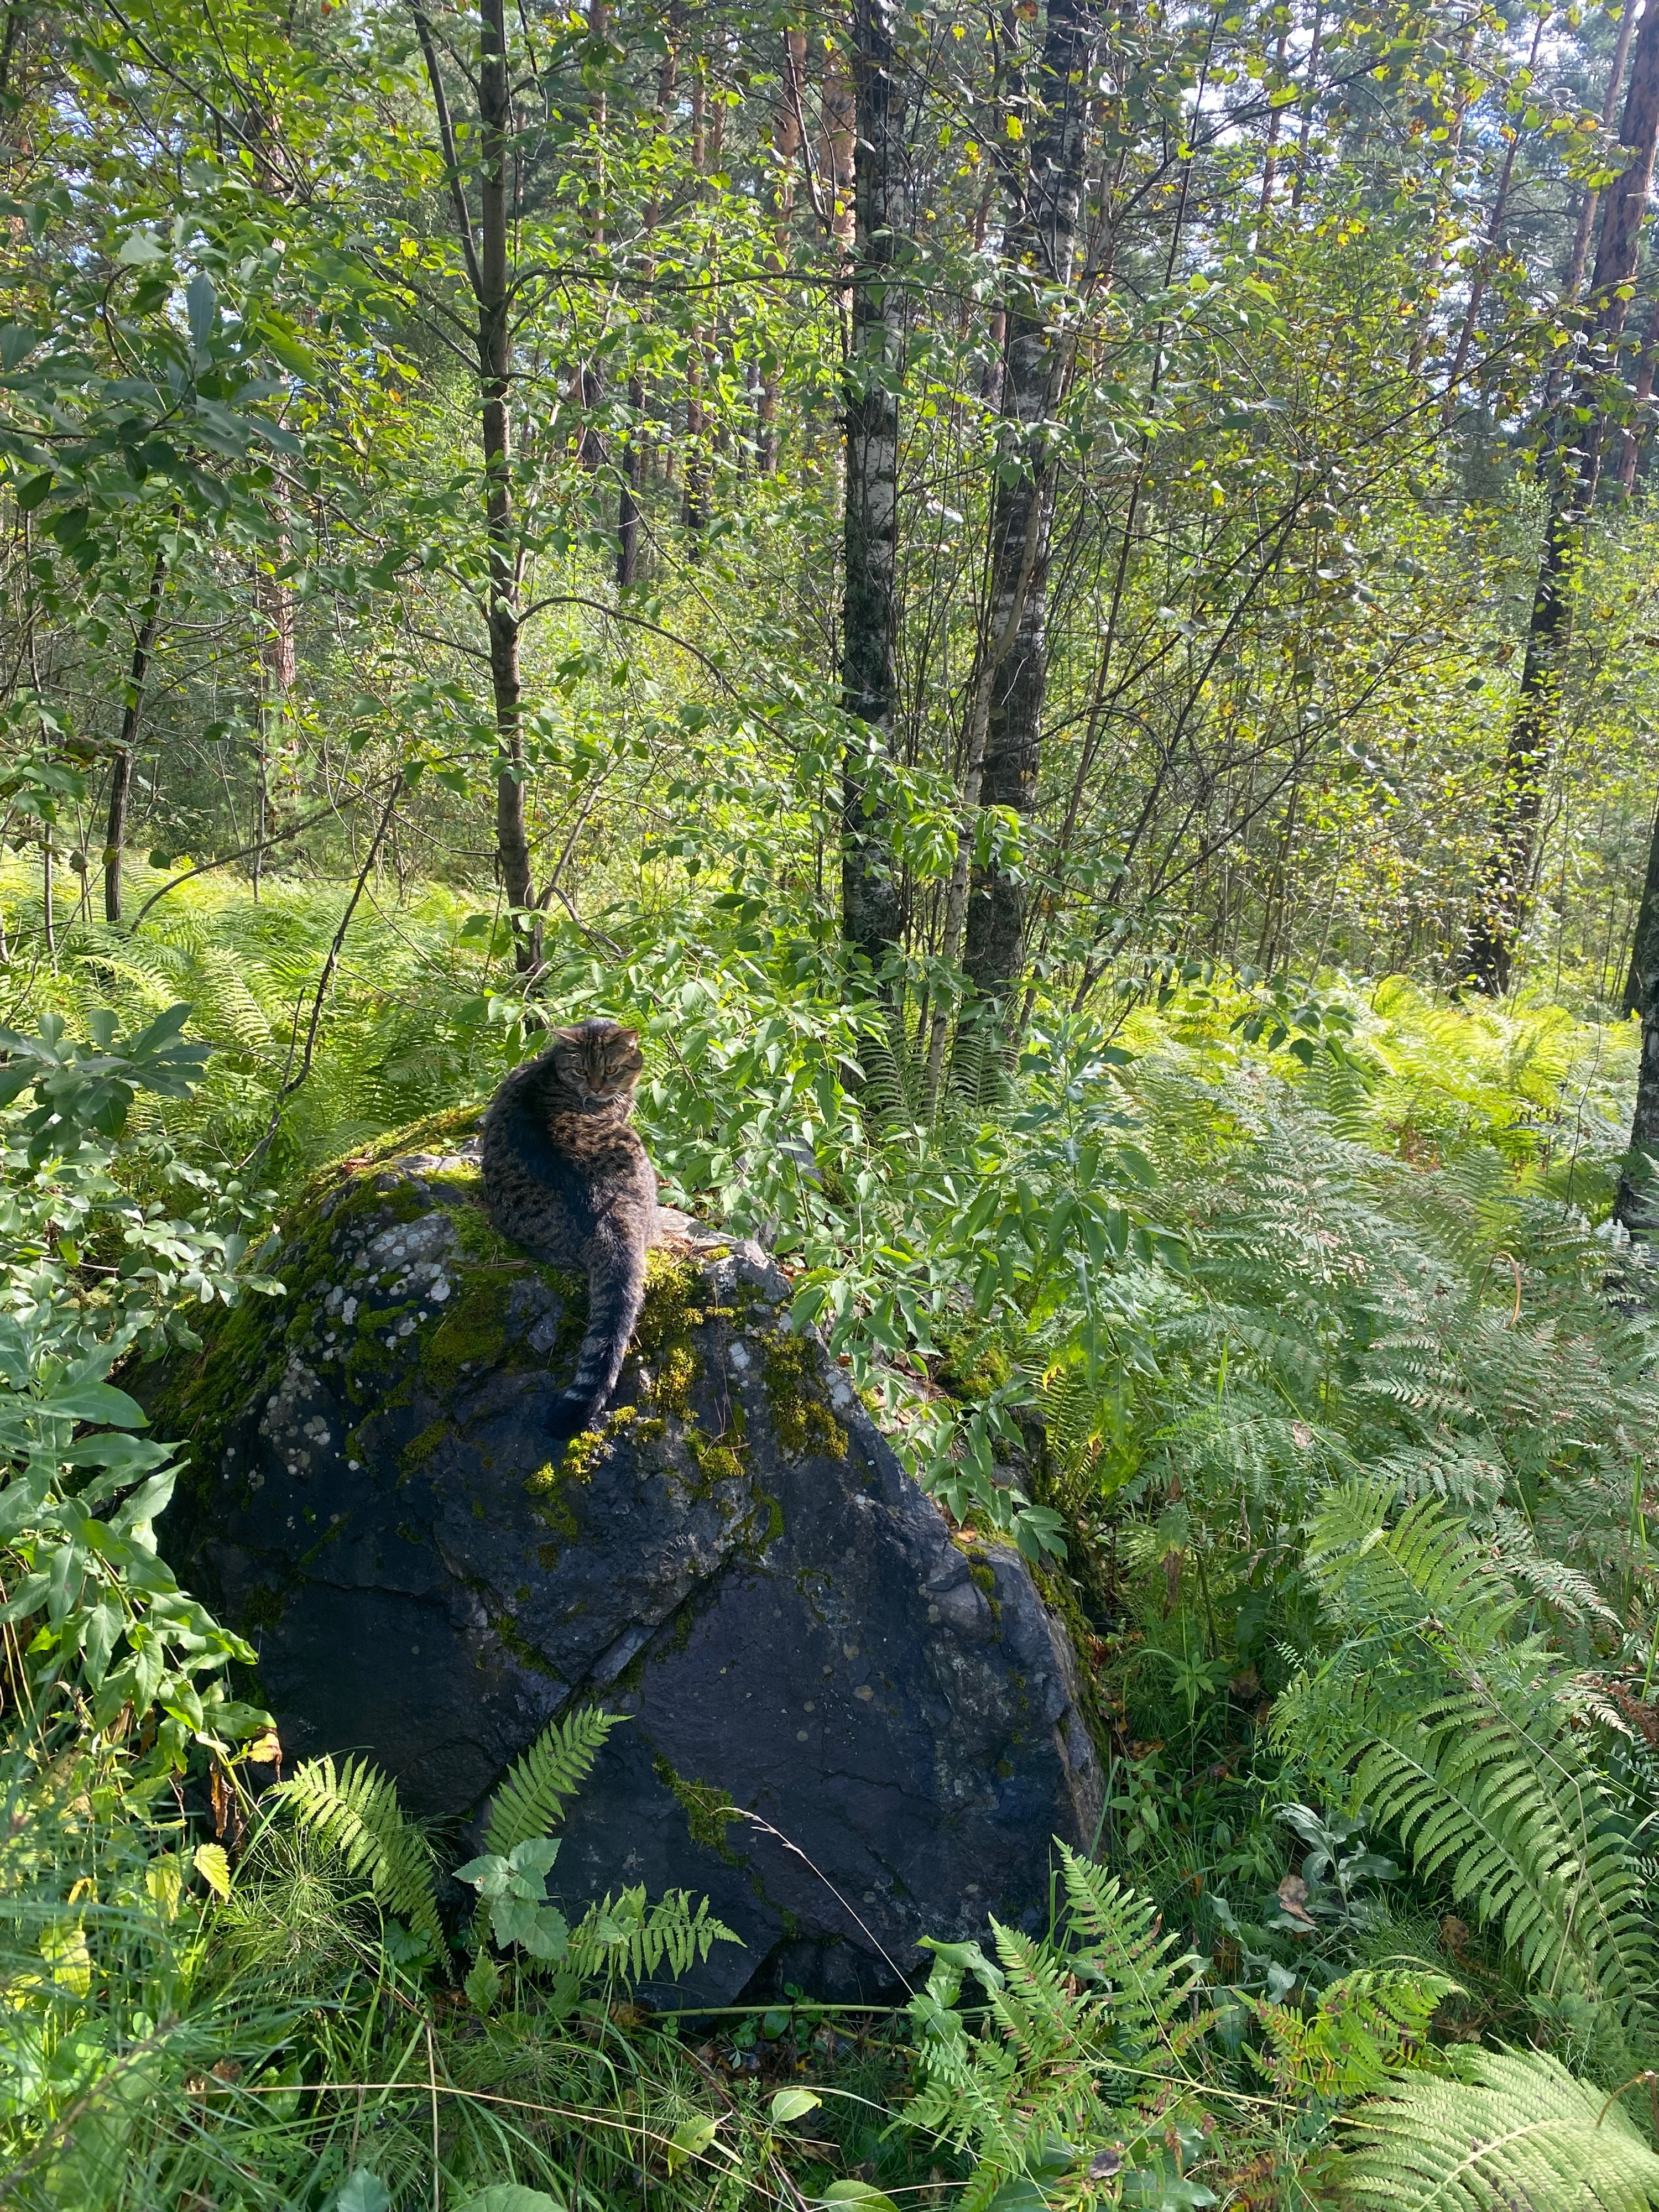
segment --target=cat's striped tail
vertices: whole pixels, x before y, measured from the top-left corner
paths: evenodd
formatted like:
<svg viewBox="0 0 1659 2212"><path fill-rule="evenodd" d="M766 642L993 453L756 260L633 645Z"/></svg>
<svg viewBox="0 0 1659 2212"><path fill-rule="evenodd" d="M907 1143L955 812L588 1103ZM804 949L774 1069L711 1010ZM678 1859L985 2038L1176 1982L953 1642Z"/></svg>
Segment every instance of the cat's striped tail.
<svg viewBox="0 0 1659 2212"><path fill-rule="evenodd" d="M596 1230L590 1249L589 1322L580 1348L574 1379L556 1401L548 1425L555 1438L568 1438L589 1427L602 1416L623 1366L643 1303L645 1285L645 1251L643 1243L603 1223Z"/></svg>

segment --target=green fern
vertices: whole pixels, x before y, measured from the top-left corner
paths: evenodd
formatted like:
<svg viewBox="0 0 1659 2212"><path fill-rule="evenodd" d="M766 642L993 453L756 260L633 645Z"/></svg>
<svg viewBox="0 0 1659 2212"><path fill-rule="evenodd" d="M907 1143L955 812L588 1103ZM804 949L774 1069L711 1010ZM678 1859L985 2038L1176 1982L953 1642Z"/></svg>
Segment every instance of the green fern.
<svg viewBox="0 0 1659 2212"><path fill-rule="evenodd" d="M495 1795L485 1833L485 1849L505 1857L520 1844L550 1835L562 1817L565 1802L578 1792L611 1731L623 1717L593 1708L585 1708L551 1723L513 1765Z"/></svg>
<svg viewBox="0 0 1659 2212"><path fill-rule="evenodd" d="M580 1982L602 1978L631 1983L658 1977L665 1968L668 1978L678 1978L705 1960L715 1942L742 1942L734 1932L714 1917L706 1896L693 1905L688 1893L672 1890L648 1905L643 1885L605 1898L589 1909L570 1934L564 1964L568 1974Z"/></svg>
<svg viewBox="0 0 1659 2212"><path fill-rule="evenodd" d="M1457 1987L1447 1977L1417 1969L1358 1970L1342 1978L1321 1992L1313 2014L1246 1994L1243 2000L1265 2032L1270 2048L1259 2063L1286 2095L1336 2103L1369 2094L1407 2061L1413 2048L1421 2045L1435 2008Z"/></svg>
<svg viewBox="0 0 1659 2212"><path fill-rule="evenodd" d="M1475 1917L1495 1923L1534 1986L1575 1989L1628 2023L1650 2006L1656 1960L1639 1877L1604 1784L1571 1729L1571 1682L1562 1662L1535 1638L1510 1638L1521 1604L1497 1557L1433 1499L1419 1499L1390 1527L1384 1486L1351 1483L1334 1489L1314 1523L1307 1560L1329 1617L1349 1635L1317 1676L1300 1678L1279 1702L1273 1729L1280 1747L1317 1765L1351 1767L1354 1793L1399 1832L1421 1875L1442 1877Z"/></svg>
<svg viewBox="0 0 1659 2212"><path fill-rule="evenodd" d="M1127 2030L1145 2049L1158 2042L1174 2049L1173 2026L1199 1985L1202 1966L1195 1955L1182 1949L1179 1936L1164 1933L1152 1905L1089 1859L1059 1843L1067 1910L1063 1937L1070 1971L1101 1993L1120 2032Z"/></svg>
<svg viewBox="0 0 1659 2212"><path fill-rule="evenodd" d="M1209 2014L1191 2014L1200 1963L1161 1928L1152 1905L1091 1863L1060 1844L1065 1905L1058 1927L1041 1942L993 1921L996 1960L986 1960L977 1943L932 1945L937 1960L925 1990L908 2008L917 2030L919 2090L906 2109L908 2119L975 2155L978 2166L961 2200L961 2212L981 2212L1010 2176L1026 2172L1029 2153L1049 2141L1092 2142L1143 2132L1134 2107L1149 2080L1182 2071L1183 2050L1209 2025ZM971 1972L983 1986L987 2013L975 2033L957 2004L964 1974Z"/></svg>
<svg viewBox="0 0 1659 2212"><path fill-rule="evenodd" d="M1540 2052L1471 2051L1451 2057L1444 2076L1410 2074L1361 2108L1351 2124L1360 2147L1342 2161L1340 2200L1363 2212L1641 2212L1659 2203L1659 2156L1642 2138L1615 2099L1571 2075L1557 2060Z"/></svg>
<svg viewBox="0 0 1659 2212"><path fill-rule="evenodd" d="M432 1851L423 1834L403 1814L394 1783L366 1761L348 1755L337 1766L331 1756L308 1762L270 1794L273 1802L287 1808L299 1827L313 1834L335 1850L349 1874L366 1878L381 1910L399 1917L426 1940L446 1973L450 1972L449 1949L437 1914Z"/></svg>

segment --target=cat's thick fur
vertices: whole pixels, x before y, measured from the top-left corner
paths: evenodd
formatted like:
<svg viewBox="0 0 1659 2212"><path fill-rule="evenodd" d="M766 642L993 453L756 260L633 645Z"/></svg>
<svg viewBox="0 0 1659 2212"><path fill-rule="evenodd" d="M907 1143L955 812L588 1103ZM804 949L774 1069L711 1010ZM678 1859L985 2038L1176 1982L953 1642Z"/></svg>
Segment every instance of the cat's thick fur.
<svg viewBox="0 0 1659 2212"><path fill-rule="evenodd" d="M591 1019L556 1033L548 1050L510 1073L493 1099L482 1127L482 1159L487 1202L497 1229L546 1262L589 1271L589 1318L574 1382L556 1400L549 1426L556 1437L569 1437L592 1425L603 1413L620 1372L643 1303L646 1252L661 1234L653 1170L629 1117L643 1063L636 1032L605 1020Z"/></svg>

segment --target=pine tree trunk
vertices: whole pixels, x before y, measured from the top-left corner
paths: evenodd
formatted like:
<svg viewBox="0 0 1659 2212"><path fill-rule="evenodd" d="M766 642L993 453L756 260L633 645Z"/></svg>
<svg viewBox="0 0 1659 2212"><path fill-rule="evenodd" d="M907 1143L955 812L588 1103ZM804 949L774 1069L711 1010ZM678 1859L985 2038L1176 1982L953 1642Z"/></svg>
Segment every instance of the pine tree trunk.
<svg viewBox="0 0 1659 2212"><path fill-rule="evenodd" d="M106 919L112 924L119 923L122 915L122 871L135 748L144 699L149 664L159 623L166 580L166 555L159 547L155 557L143 616L136 636L124 698L119 736L113 765L103 860Z"/></svg>
<svg viewBox="0 0 1659 2212"><path fill-rule="evenodd" d="M696 310L688 336L685 395L685 441L683 477L682 523L690 538L689 556L694 562L700 557L700 539L708 520L710 473L708 416L704 398L704 354L708 337ZM700 179L708 168L708 61L700 54L694 65L690 104L692 168Z"/></svg>
<svg viewBox="0 0 1659 2212"><path fill-rule="evenodd" d="M1493 997L1507 992L1512 976L1514 945L1524 918L1553 753L1569 574L1583 522L1594 505L1605 440L1606 399L1627 311L1626 292L1636 275L1641 231L1659 138L1659 0L1648 0L1637 37L1620 137L1632 158L1605 198L1589 304L1594 318L1590 339L1553 444L1549 509L1530 618L1520 694L1509 735L1492 844L1466 951L1467 973L1477 989Z"/></svg>
<svg viewBox="0 0 1659 2212"><path fill-rule="evenodd" d="M607 186L605 143L608 112L605 81L605 44L609 28L609 0L588 0L587 25L594 73L594 90L589 106L589 121L593 152L593 195L588 234L597 261L602 258L605 241L605 198ZM604 400L604 377L599 363L590 359L579 364L575 382L580 416L579 459L584 467L596 473L605 463L605 441L594 419Z"/></svg>
<svg viewBox="0 0 1659 2212"><path fill-rule="evenodd" d="M1033 95L1038 118L1029 133L1030 163L1012 172L1004 240L1006 340L1001 393L1001 457L991 518L991 580L985 650L989 655L987 725L978 801L1029 817L1036 805L1048 656L1047 576L1056 477L1042 429L1060 402L1069 356L1068 340L1052 327L1043 291L1072 281L1082 207L1091 58L1100 29L1092 0L1051 0ZM1027 908L1026 885L994 860L975 874L968 909L964 969L976 999L1003 1001L1021 970Z"/></svg>
<svg viewBox="0 0 1659 2212"><path fill-rule="evenodd" d="M1659 365L1659 295L1650 306L1634 380L1632 418L1623 431L1618 477L1622 492L1627 496L1634 493L1644 451L1651 433L1651 403Z"/></svg>
<svg viewBox="0 0 1659 2212"><path fill-rule="evenodd" d="M896 690L898 398L903 330L903 296L896 270L906 212L902 100L896 79L893 0L856 0L854 28L854 90L856 116L854 191L855 210L851 348L847 375L842 704L870 732L864 760L849 758L844 774L842 833L843 938L849 948L878 970L902 933L900 888L891 854L883 848L881 763L890 750Z"/></svg>
<svg viewBox="0 0 1659 2212"><path fill-rule="evenodd" d="M1565 303L1575 303L1583 282L1588 259L1589 246L1599 199L1599 191L1588 188L1581 194L1564 294ZM1638 0L1626 0L1605 91L1601 118L1604 130L1611 127L1616 114L1636 17Z"/></svg>

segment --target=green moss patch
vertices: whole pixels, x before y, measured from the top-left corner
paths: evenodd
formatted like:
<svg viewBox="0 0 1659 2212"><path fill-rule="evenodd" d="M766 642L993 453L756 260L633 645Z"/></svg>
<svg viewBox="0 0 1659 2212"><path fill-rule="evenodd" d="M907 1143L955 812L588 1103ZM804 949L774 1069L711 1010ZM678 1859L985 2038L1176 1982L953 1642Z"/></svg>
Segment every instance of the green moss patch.
<svg viewBox="0 0 1659 2212"><path fill-rule="evenodd" d="M442 1416L433 1421L404 1447L399 1455L400 1465L407 1474L414 1473L429 1459L449 1433L450 1423Z"/></svg>
<svg viewBox="0 0 1659 2212"><path fill-rule="evenodd" d="M456 1291L441 1322L422 1342L419 1357L422 1379L441 1401L447 1401L470 1370L501 1362L511 1343L503 1315L509 1285L502 1273L489 1268L458 1270Z"/></svg>
<svg viewBox="0 0 1659 2212"><path fill-rule="evenodd" d="M831 1412L824 1395L819 1368L819 1348L811 1339L778 1333L765 1337L763 1377L778 1443L787 1453L797 1457L811 1453L837 1460L847 1457L848 1436Z"/></svg>
<svg viewBox="0 0 1659 2212"><path fill-rule="evenodd" d="M744 1471L740 1453L743 1447L727 1437L714 1438L695 1425L686 1428L684 1442L705 1485L740 1479Z"/></svg>
<svg viewBox="0 0 1659 2212"><path fill-rule="evenodd" d="M726 1841L726 1829L739 1814L729 1798L717 1786L680 1776L665 1758L653 1759L654 1774L672 1793L684 1813L692 1840L730 1865L740 1863Z"/></svg>
<svg viewBox="0 0 1659 2212"><path fill-rule="evenodd" d="M726 1310L705 1306L703 1274L697 1261L656 1249L647 1252L644 1301L635 1339L635 1355L651 1378L646 1392L653 1411L687 1420L692 1418L690 1395L702 1370L692 1332Z"/></svg>
<svg viewBox="0 0 1659 2212"><path fill-rule="evenodd" d="M562 1480L585 1484L590 1481L599 1462L606 1455L614 1440L638 1420L638 1408L630 1406L619 1407L611 1412L598 1427L580 1432L567 1442L559 1471Z"/></svg>
<svg viewBox="0 0 1659 2212"><path fill-rule="evenodd" d="M356 1147L318 1169L300 1194L301 1207L316 1202L332 1188L354 1176L392 1160L414 1152L450 1153L476 1133L485 1109L483 1102L434 1113Z"/></svg>

